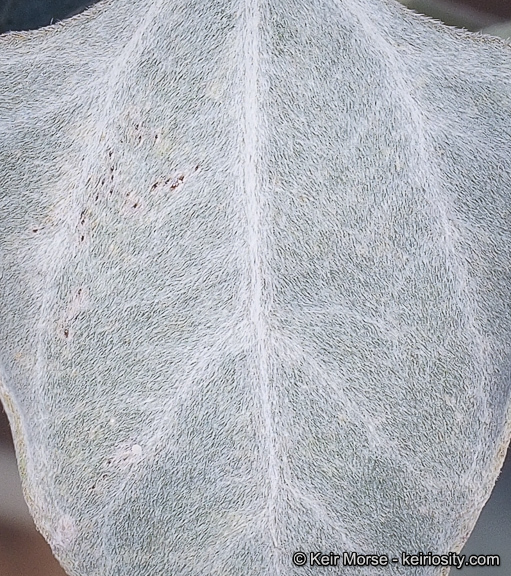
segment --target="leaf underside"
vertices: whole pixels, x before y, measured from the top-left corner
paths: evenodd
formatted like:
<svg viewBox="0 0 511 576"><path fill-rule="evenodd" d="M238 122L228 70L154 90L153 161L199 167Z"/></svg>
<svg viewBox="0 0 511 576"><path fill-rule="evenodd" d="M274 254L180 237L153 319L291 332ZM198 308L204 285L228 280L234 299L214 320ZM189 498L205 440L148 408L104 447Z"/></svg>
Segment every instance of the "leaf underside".
<svg viewBox="0 0 511 576"><path fill-rule="evenodd" d="M29 33L9 34L0 39L0 392L11 418L26 497L38 526L71 576L236 576L313 576L319 568L293 566L292 555L296 550L389 554L460 551L495 482L510 435L511 357L511 48L503 41L448 28L386 0L135 0L110 0L62 24ZM337 569L341 575L446 575L440 568L397 566Z"/></svg>

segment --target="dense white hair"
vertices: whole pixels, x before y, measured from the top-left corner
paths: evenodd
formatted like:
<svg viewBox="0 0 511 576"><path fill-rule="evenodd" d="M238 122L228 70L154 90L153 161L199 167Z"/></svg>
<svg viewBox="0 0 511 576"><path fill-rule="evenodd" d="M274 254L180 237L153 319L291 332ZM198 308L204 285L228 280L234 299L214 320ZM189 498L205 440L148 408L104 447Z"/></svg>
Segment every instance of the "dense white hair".
<svg viewBox="0 0 511 576"><path fill-rule="evenodd" d="M503 41L445 27L388 0L109 0L64 23L29 33L11 33L0 39L0 392L13 426L26 497L38 526L70 576L314 576L319 568L293 565L293 552L388 554L459 551L492 489L510 436L511 286L511 47ZM337 568L336 575L446 575L445 569L392 564L387 568Z"/></svg>

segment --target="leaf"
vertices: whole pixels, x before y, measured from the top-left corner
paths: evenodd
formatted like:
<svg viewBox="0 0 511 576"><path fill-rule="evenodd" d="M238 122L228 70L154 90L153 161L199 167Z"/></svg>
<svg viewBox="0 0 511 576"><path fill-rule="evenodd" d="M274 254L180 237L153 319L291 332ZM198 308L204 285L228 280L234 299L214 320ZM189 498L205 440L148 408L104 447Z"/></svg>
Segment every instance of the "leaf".
<svg viewBox="0 0 511 576"><path fill-rule="evenodd" d="M111 0L65 23L30 33L9 34L0 39L0 150L1 396L10 415L27 500L37 524L66 570L73 576L209 575L310 576L317 567L292 565L293 552L383 554L400 559L386 567L337 567L342 575L446 575L445 567L403 567L401 552L459 552L495 482L510 437L511 287L511 48L505 41L448 28L386 0L173 1Z"/></svg>

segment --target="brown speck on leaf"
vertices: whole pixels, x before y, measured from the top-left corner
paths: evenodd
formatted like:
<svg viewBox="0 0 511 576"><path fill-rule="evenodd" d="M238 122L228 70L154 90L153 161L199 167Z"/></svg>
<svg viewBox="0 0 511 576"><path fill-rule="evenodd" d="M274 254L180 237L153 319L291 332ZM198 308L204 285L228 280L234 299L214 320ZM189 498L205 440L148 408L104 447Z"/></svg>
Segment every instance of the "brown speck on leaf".
<svg viewBox="0 0 511 576"><path fill-rule="evenodd" d="M164 182L165 185L170 184L170 188L171 190L175 190L184 180L184 176L185 175L181 174L180 175L174 178L167 178Z"/></svg>
<svg viewBox="0 0 511 576"><path fill-rule="evenodd" d="M64 330L64 335L67 339L69 335L69 331L66 327Z"/></svg>
<svg viewBox="0 0 511 576"><path fill-rule="evenodd" d="M173 191L174 190L184 181L184 175L181 174L172 182L170 187Z"/></svg>

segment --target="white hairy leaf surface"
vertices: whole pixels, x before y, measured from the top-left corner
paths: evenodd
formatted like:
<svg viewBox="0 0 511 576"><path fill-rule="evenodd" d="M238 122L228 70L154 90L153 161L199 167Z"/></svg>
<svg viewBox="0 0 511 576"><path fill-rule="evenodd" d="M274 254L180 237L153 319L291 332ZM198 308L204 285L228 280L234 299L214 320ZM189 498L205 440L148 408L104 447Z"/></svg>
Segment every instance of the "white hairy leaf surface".
<svg viewBox="0 0 511 576"><path fill-rule="evenodd" d="M70 576L313 576L321 567L292 565L293 551L401 555L401 552L459 552L496 480L510 435L511 349L511 48L504 41L448 28L386 0L109 0L60 25L0 38L0 391L13 427L26 498L38 526ZM347 576L438 576L446 568L391 566L325 569Z"/></svg>

